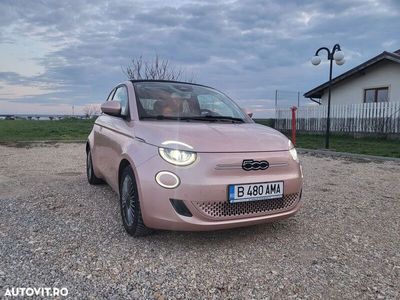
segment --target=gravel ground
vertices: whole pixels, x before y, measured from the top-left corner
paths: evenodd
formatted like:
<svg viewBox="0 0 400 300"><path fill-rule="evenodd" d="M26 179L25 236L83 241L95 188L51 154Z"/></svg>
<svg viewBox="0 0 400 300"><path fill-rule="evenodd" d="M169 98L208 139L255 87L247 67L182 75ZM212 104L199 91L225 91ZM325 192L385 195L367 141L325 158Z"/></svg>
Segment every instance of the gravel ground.
<svg viewBox="0 0 400 300"><path fill-rule="evenodd" d="M0 147L0 297L10 287L68 287L69 298L110 299L134 298L151 299L191 298L196 299L338 298L345 299L365 298L400 299L400 164L392 162L381 163L307 156L301 156L305 175L304 205L300 213L290 219L276 223L231 230L204 233L172 232L160 232L148 237L135 239L125 234L120 220L117 196L107 185L92 187L86 182L84 144L59 144L26 148Z"/></svg>

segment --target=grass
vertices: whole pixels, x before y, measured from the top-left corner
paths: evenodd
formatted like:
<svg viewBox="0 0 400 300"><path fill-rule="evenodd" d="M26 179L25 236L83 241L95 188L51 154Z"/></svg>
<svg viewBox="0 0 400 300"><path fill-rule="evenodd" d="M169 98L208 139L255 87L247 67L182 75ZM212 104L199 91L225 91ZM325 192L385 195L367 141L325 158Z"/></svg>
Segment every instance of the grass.
<svg viewBox="0 0 400 300"><path fill-rule="evenodd" d="M274 127L274 125L275 119L271 119L271 118L269 119L254 119L255 122L266 126L273 127Z"/></svg>
<svg viewBox="0 0 400 300"><path fill-rule="evenodd" d="M0 142L3 143L23 141L37 141L60 140L64 141L81 140L86 140L92 128L94 121L93 119L86 120L76 119L65 119L61 120L52 120L54 121L46 120L41 121L33 120L0 120Z"/></svg>
<svg viewBox="0 0 400 300"><path fill-rule="evenodd" d="M0 120L0 143L5 143L27 141L67 141L86 140L94 122L93 118L89 120L73 119L66 119L57 121L11 120ZM350 136L340 135L332 135L330 141L330 148L340 152L346 152L400 158L400 140L390 140L383 138L375 138L371 137L363 138L355 138ZM324 149L325 135L299 134L297 138L296 146L301 148L316 149ZM256 121L260 123L271 126L273 120L264 119Z"/></svg>
<svg viewBox="0 0 400 300"><path fill-rule="evenodd" d="M379 156L394 157L400 158L400 140L390 140L385 138L371 137L356 138L346 135L330 135L330 149L335 151ZM325 146L325 135L300 134L296 136L296 147L311 149L323 149Z"/></svg>

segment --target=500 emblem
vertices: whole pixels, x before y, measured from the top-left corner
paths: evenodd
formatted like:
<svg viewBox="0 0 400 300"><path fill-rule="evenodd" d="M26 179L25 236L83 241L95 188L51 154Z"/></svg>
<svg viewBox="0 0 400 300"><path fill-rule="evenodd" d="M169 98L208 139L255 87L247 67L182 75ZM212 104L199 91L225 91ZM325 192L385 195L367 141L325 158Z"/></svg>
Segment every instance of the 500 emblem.
<svg viewBox="0 0 400 300"><path fill-rule="evenodd" d="M242 169L246 171L255 170L263 170L268 169L269 165L268 161L262 160L263 161L247 160L243 160L242 167Z"/></svg>

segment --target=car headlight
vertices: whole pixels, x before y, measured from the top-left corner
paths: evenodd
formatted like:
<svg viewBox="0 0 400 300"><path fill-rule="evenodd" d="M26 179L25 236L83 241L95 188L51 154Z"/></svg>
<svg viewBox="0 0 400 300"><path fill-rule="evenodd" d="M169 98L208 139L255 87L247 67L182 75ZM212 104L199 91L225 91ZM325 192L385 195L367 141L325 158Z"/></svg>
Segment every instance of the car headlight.
<svg viewBox="0 0 400 300"><path fill-rule="evenodd" d="M296 149L294 148L293 148L289 150L289 152L291 155L294 161L295 160L296 162L300 162L299 161Z"/></svg>
<svg viewBox="0 0 400 300"><path fill-rule="evenodd" d="M297 162L299 162L299 158L298 157L297 152L292 142L289 139L289 152L293 159L294 160Z"/></svg>
<svg viewBox="0 0 400 300"><path fill-rule="evenodd" d="M166 161L174 165L182 166L186 166L192 164L196 160L197 156L198 155L194 152L182 150L165 148L159 148L159 153L162 158Z"/></svg>

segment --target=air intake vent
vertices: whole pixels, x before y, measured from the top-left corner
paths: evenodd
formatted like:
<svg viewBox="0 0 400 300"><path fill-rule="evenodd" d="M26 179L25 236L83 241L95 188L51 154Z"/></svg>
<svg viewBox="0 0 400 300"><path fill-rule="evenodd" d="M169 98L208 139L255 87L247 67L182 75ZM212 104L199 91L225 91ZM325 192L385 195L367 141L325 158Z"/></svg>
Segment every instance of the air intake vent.
<svg viewBox="0 0 400 300"><path fill-rule="evenodd" d="M286 195L282 198L278 199L244 202L234 203L232 204L227 201L221 202L193 202L194 205L204 214L209 217L219 219L248 217L251 216L265 215L277 213L283 211L288 210L296 204L298 200L298 193Z"/></svg>

